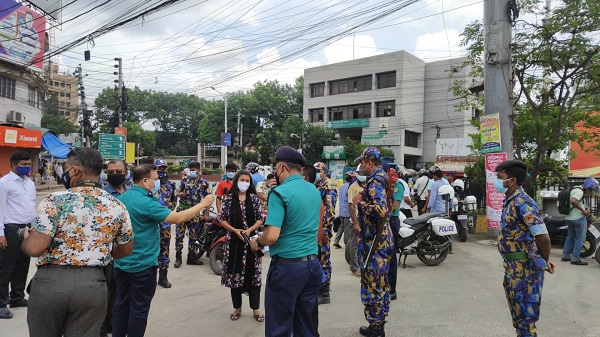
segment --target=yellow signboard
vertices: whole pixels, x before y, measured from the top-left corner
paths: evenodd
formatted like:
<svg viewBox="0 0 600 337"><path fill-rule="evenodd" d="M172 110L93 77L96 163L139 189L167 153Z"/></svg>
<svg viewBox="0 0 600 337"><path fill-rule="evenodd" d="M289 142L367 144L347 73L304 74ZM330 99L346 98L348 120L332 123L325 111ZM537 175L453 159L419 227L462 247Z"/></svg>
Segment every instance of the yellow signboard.
<svg viewBox="0 0 600 337"><path fill-rule="evenodd" d="M501 138L500 133L499 114L491 114L480 117L480 128L482 147L482 153L493 153L501 151Z"/></svg>
<svg viewBox="0 0 600 337"><path fill-rule="evenodd" d="M135 157L136 143L127 142L126 145L126 157L125 159L127 163L131 163L131 164L135 163Z"/></svg>

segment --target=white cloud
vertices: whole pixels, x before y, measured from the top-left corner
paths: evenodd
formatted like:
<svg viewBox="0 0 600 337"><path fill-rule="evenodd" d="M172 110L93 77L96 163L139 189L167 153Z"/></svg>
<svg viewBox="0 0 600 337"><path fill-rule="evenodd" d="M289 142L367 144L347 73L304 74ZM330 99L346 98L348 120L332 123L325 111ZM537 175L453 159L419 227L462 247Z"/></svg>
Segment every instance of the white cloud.
<svg viewBox="0 0 600 337"><path fill-rule="evenodd" d="M453 29L449 29L446 31L441 31L436 33L426 34L419 36L416 41L415 52L416 56L428 62L453 57L459 57L461 48L459 48L460 38L460 33Z"/></svg>
<svg viewBox="0 0 600 337"><path fill-rule="evenodd" d="M348 36L331 44L324 49L324 53L328 64L336 63L350 60L378 55L383 53L382 51L378 51L374 38L366 34L364 35Z"/></svg>

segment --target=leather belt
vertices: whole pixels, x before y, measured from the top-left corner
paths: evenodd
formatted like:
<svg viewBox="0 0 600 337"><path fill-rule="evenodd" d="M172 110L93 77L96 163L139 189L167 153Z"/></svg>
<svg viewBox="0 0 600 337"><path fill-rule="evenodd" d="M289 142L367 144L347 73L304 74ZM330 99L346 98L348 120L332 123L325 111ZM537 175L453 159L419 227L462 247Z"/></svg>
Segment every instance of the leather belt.
<svg viewBox="0 0 600 337"><path fill-rule="evenodd" d="M15 224L9 223L11 224L6 224L3 226L7 227L24 228L28 226L30 224Z"/></svg>
<svg viewBox="0 0 600 337"><path fill-rule="evenodd" d="M273 257L276 262L287 263L306 262L318 259L318 256L313 254L314 255L310 255L297 258L284 258L277 256Z"/></svg>

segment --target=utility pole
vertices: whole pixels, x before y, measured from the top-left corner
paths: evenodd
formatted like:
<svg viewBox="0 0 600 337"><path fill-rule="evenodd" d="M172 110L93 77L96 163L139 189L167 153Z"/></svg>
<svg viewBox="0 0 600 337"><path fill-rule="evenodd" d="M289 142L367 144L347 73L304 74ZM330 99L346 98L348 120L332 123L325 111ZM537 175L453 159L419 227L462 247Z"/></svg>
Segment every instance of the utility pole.
<svg viewBox="0 0 600 337"><path fill-rule="evenodd" d="M81 116L81 125L80 132L81 142L81 146L90 147L91 143L89 138L92 136L91 123L91 112L87 109L87 105L85 101L85 88L83 85L83 77L88 76L83 74L81 65L78 65L73 74L77 81L79 93L78 95L80 98L80 103L78 109L79 116Z"/></svg>
<svg viewBox="0 0 600 337"><path fill-rule="evenodd" d="M237 132L238 142L237 147L238 145L237 158L237 162L238 166L240 166L241 160L242 150L241 145L242 141L241 136L241 113L242 112L238 111L237 116ZM234 147L236 146L234 143Z"/></svg>
<svg viewBox="0 0 600 337"><path fill-rule="evenodd" d="M122 119L123 109L123 92L122 69L122 58L116 58L113 60L118 61L118 65L114 65L116 66L114 67L118 69L118 72L114 72L114 75L118 75L118 79L114 81L117 83L118 89L118 95L117 118L117 125L118 127L122 127L122 123L123 117Z"/></svg>
<svg viewBox="0 0 600 337"><path fill-rule="evenodd" d="M485 110L486 114L499 113L502 152L506 152L508 161L514 158L513 151L512 118L513 113L512 96L513 84L511 70L511 46L512 20L516 19L517 13L516 8L509 7L509 0L485 0L484 5L484 72ZM515 18L510 18L511 13Z"/></svg>

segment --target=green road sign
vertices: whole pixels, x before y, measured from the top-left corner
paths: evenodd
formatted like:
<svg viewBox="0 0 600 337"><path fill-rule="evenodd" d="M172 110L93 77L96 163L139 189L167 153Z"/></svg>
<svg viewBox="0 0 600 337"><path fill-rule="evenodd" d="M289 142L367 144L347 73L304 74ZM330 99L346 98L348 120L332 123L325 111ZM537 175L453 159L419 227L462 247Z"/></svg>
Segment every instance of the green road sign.
<svg viewBox="0 0 600 337"><path fill-rule="evenodd" d="M328 121L326 124L326 128L332 129L343 128L349 128L368 127L369 125L369 119L351 119L353 120L348 120Z"/></svg>
<svg viewBox="0 0 600 337"><path fill-rule="evenodd" d="M109 134L99 134L99 146L98 150L104 159L116 159L125 160L125 136L121 135Z"/></svg>

